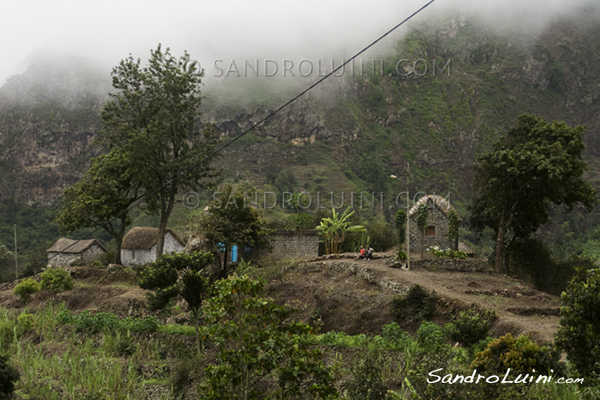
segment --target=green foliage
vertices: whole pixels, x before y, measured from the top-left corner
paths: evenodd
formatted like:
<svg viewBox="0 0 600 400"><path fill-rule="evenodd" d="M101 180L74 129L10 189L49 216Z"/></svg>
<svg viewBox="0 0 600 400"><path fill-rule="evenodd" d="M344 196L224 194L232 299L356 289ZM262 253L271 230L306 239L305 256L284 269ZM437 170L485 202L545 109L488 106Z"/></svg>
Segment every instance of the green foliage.
<svg viewBox="0 0 600 400"><path fill-rule="evenodd" d="M522 335L515 339L510 333L495 340L491 341L483 351L476 354L475 358L471 364L471 368L488 373L503 373L509 368L515 373L530 373L534 370L540 373L547 373L552 369L557 373L562 371L562 367L558 364L559 353L548 348L537 344L527 336Z"/></svg>
<svg viewBox="0 0 600 400"><path fill-rule="evenodd" d="M34 326L34 316L31 314L25 311L20 314L17 318L17 325L19 328L21 332L27 332L33 330Z"/></svg>
<svg viewBox="0 0 600 400"><path fill-rule="evenodd" d="M84 332L92 334L99 332L103 332L130 331L136 333L148 333L157 332L159 325L158 319L154 317L139 318L129 317L122 319L111 313L91 313L88 309L74 316L68 311L63 311L57 315L57 321L61 324L72 324L78 332Z"/></svg>
<svg viewBox="0 0 600 400"><path fill-rule="evenodd" d="M465 251L457 250L445 249L447 250L441 250L438 246L434 246L427 249L429 251L434 255L437 257L442 258L446 257L451 258L464 259L468 256L466 252Z"/></svg>
<svg viewBox="0 0 600 400"><path fill-rule="evenodd" d="M434 293L430 293L420 285L416 284L411 286L407 293L401 297L397 297L392 300L392 312L397 319L410 323L416 321L429 320L435 315L438 296Z"/></svg>
<svg viewBox="0 0 600 400"><path fill-rule="evenodd" d="M202 301L210 296L211 290L210 281L208 275L208 268L214 259L213 254L206 252L196 252L191 254L179 253L173 253L165 255L152 264L143 268L138 271L138 283L142 289L151 290L155 293L147 293L148 307L152 310L158 310L167 307L175 297L179 295L185 300L189 307L195 324L197 344L197 351L201 351L202 343L199 330L199 315Z"/></svg>
<svg viewBox="0 0 600 400"><path fill-rule="evenodd" d="M145 208L151 213L159 216L159 239L157 245L157 257L163 253L163 242L168 220L175 204L175 196L180 189L198 190L209 185L216 174L210 163L206 162L206 156L212 153L216 139L216 131L210 125L200 133L198 120L202 98L200 89L203 73L198 63L191 60L187 51L179 58L172 56L168 48L163 50L160 44L153 50L146 66L141 66L141 61L130 56L119 63L112 71L112 82L116 93L111 94L111 100L105 104L101 114L102 126L98 142L113 154L117 153L127 161L123 174L131 177L130 187L136 189L138 195L145 196Z"/></svg>
<svg viewBox="0 0 600 400"><path fill-rule="evenodd" d="M8 361L8 357L0 355L0 400L8 400L13 398L13 394L15 389L15 382L20 379L20 374L18 370L11 366Z"/></svg>
<svg viewBox="0 0 600 400"><path fill-rule="evenodd" d="M387 387L384 383L382 377L382 359L383 357L381 349L371 348L366 348L361 356L352 365L350 369L352 377L344 386L345 394L349 399L366 400L383 400L388 399L387 391Z"/></svg>
<svg viewBox="0 0 600 400"><path fill-rule="evenodd" d="M228 259L227 254L233 245L240 247L267 248L270 246L269 237L270 230L266 227L266 222L258 210L250 205L248 200L251 192L240 189L235 189L228 184L221 193L222 195L210 204L207 211L198 220L196 229L200 231L213 245L216 252L219 245L225 246L223 250L224 255L221 270L221 277L225 276L228 268Z"/></svg>
<svg viewBox="0 0 600 400"><path fill-rule="evenodd" d="M72 277L67 270L60 268L47 268L40 276L40 285L41 289L48 290L52 292L53 296L60 292L65 291L72 290L74 286Z"/></svg>
<svg viewBox="0 0 600 400"><path fill-rule="evenodd" d="M569 127L565 122L556 122L548 123L542 118L531 115L523 115L518 120L517 125L496 143L493 150L479 158L474 181L475 196L472 206L472 225L479 230L487 226L494 228L497 235L496 242L495 265L497 272L505 272L505 257L504 250L507 242L513 238L525 238L537 230L540 225L548 222L550 206L555 205L565 205L569 210L580 201L589 209L597 202L595 189L582 176L588 166L581 156L585 147L582 138L585 128L581 126Z"/></svg>
<svg viewBox="0 0 600 400"><path fill-rule="evenodd" d="M214 296L208 299L203 309L204 321L209 324L209 330L217 352L215 361L205 368L206 381L200 387L205 399L231 399L280 398L284 399L334 398L337 393L333 386L331 371L323 365L320 351L310 345L309 336L312 328L305 324L292 322L287 319L291 310L278 305L263 296L263 282L234 274L228 278L215 283Z"/></svg>
<svg viewBox="0 0 600 400"><path fill-rule="evenodd" d="M446 324L445 329L449 338L468 348L469 348L487 337L492 324L497 320L497 314L493 311L481 311L475 308L470 308L469 310L460 312L458 316L453 317L451 323Z"/></svg>
<svg viewBox="0 0 600 400"><path fill-rule="evenodd" d="M600 325L598 314L600 307L600 267L590 269L578 268L576 274L561 297L561 326L556 337L557 345L568 354L569 359L573 363L580 374L586 377L594 376L600 379L600 344L598 340L600 336Z"/></svg>
<svg viewBox="0 0 600 400"><path fill-rule="evenodd" d="M459 222L458 217L454 209L450 209L447 215L448 225L448 231L447 235L450 242L453 243L458 240L459 230ZM457 250L456 248L453 250Z"/></svg>
<svg viewBox="0 0 600 400"><path fill-rule="evenodd" d="M425 244L425 230L427 226L427 221L429 216L428 211L427 204L421 204L418 208L416 214L416 220L417 226L421 234L421 256L423 259Z"/></svg>
<svg viewBox="0 0 600 400"><path fill-rule="evenodd" d="M39 291L41 288L40 284L32 278L23 279L19 284L15 286L12 293L20 298L26 303L30 302L31 295Z"/></svg>
<svg viewBox="0 0 600 400"><path fill-rule="evenodd" d="M405 210L400 209L396 212L394 221L398 237L398 243L400 247L405 243L406 239L406 223L407 215Z"/></svg>
<svg viewBox="0 0 600 400"><path fill-rule="evenodd" d="M325 243L326 253L331 254L339 253L346 233L351 232L362 232L366 231L364 226L358 225L349 226L349 219L354 213L354 211L350 212L350 206L341 215L333 208L331 217L327 217L322 219L319 225L315 228L323 238Z"/></svg>
<svg viewBox="0 0 600 400"><path fill-rule="evenodd" d="M445 344L445 335L443 329L438 325L432 322L428 321L424 321L419 327L417 331L417 341L418 345L426 351L437 351L442 348Z"/></svg>

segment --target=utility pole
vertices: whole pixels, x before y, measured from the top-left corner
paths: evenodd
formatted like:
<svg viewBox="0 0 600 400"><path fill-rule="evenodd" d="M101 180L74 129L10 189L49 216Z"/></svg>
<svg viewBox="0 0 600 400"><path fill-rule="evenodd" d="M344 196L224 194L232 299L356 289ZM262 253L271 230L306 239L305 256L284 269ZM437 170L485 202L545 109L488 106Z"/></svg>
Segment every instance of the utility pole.
<svg viewBox="0 0 600 400"><path fill-rule="evenodd" d="M410 207L409 209L410 203L409 204L410 198L410 173L409 164L407 160L407 203L406 226L406 232L407 254L407 267L410 271L410 231L409 227L410 223Z"/></svg>
<svg viewBox="0 0 600 400"><path fill-rule="evenodd" d="M15 267L15 279L18 279L18 264L17 241L17 237L16 224L14 224L14 247Z"/></svg>

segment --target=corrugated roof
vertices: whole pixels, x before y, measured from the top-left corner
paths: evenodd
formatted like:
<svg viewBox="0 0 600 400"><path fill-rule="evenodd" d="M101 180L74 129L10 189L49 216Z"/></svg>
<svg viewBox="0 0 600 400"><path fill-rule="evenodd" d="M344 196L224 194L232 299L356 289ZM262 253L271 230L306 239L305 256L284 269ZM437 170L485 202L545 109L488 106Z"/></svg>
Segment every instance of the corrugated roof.
<svg viewBox="0 0 600 400"><path fill-rule="evenodd" d="M158 228L148 227L134 227L124 236L122 244L122 249L134 249L149 250L158 242ZM169 232L183 245L184 243L176 233L170 229L166 230Z"/></svg>
<svg viewBox="0 0 600 400"><path fill-rule="evenodd" d="M433 204L437 206L446 216L449 211L454 209L447 200L442 197L438 195L427 195L420 198L411 208L409 212L409 216L412 217L417 211L420 206L427 203L430 199Z"/></svg>
<svg viewBox="0 0 600 400"><path fill-rule="evenodd" d="M83 240L79 240L79 241L66 238L61 238L52 246L46 252L69 253L81 253L87 249L94 244L96 244L106 252L106 250L99 241L95 239Z"/></svg>

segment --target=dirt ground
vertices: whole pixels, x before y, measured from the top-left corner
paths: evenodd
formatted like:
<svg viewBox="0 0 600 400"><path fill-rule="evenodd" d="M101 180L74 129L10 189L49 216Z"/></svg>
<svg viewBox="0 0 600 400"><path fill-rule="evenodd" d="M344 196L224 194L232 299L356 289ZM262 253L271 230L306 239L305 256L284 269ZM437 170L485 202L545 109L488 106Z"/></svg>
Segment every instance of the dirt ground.
<svg viewBox="0 0 600 400"><path fill-rule="evenodd" d="M442 324L449 321L451 314L475 304L484 309L494 310L500 319L493 326L492 335L497 336L507 333L520 334L531 332L541 341L551 341L558 327L559 298L536 290L521 281L509 277L483 273L471 273L421 269L408 271L391 268L391 253L384 258L367 261L353 261L353 254L343 260L357 263L370 269L373 275L385 277L406 287L418 284L439 295L438 317L433 321ZM296 309L295 318L320 327L321 333L332 330L355 334L380 334L382 326L395 320L391 310L391 302L398 294L386 291L348 271L336 272L318 267L311 268L310 262L303 268L289 268L266 286L267 295ZM57 294L55 301L64 303L74 312L87 310L98 312L110 312L123 317L131 316L142 317L149 314L145 306L145 292L136 285L134 272L127 268L110 271L102 267L71 267L70 271L75 280L74 290ZM0 305L10 309L21 309L26 305L12 294L13 285L0 291ZM28 307L31 311L41 307L51 301L50 293L41 292L34 295ZM409 332L415 330L419 323L413 326L404 326ZM326 260L332 263L337 260Z"/></svg>

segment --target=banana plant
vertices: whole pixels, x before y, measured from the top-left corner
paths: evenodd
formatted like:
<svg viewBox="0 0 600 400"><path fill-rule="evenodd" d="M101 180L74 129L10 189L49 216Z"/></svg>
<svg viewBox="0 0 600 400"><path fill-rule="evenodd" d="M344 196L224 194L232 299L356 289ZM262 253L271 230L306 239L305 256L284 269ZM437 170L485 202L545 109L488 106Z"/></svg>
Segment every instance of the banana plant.
<svg viewBox="0 0 600 400"><path fill-rule="evenodd" d="M327 254L332 254L339 253L341 249L341 245L347 232L364 232L367 230L361 225L355 225L349 226L349 222L348 219L354 214L354 210L350 212L350 206L341 214L335 210L335 208L332 209L332 217L323 218L315 229L321 234L325 243L325 249Z"/></svg>

